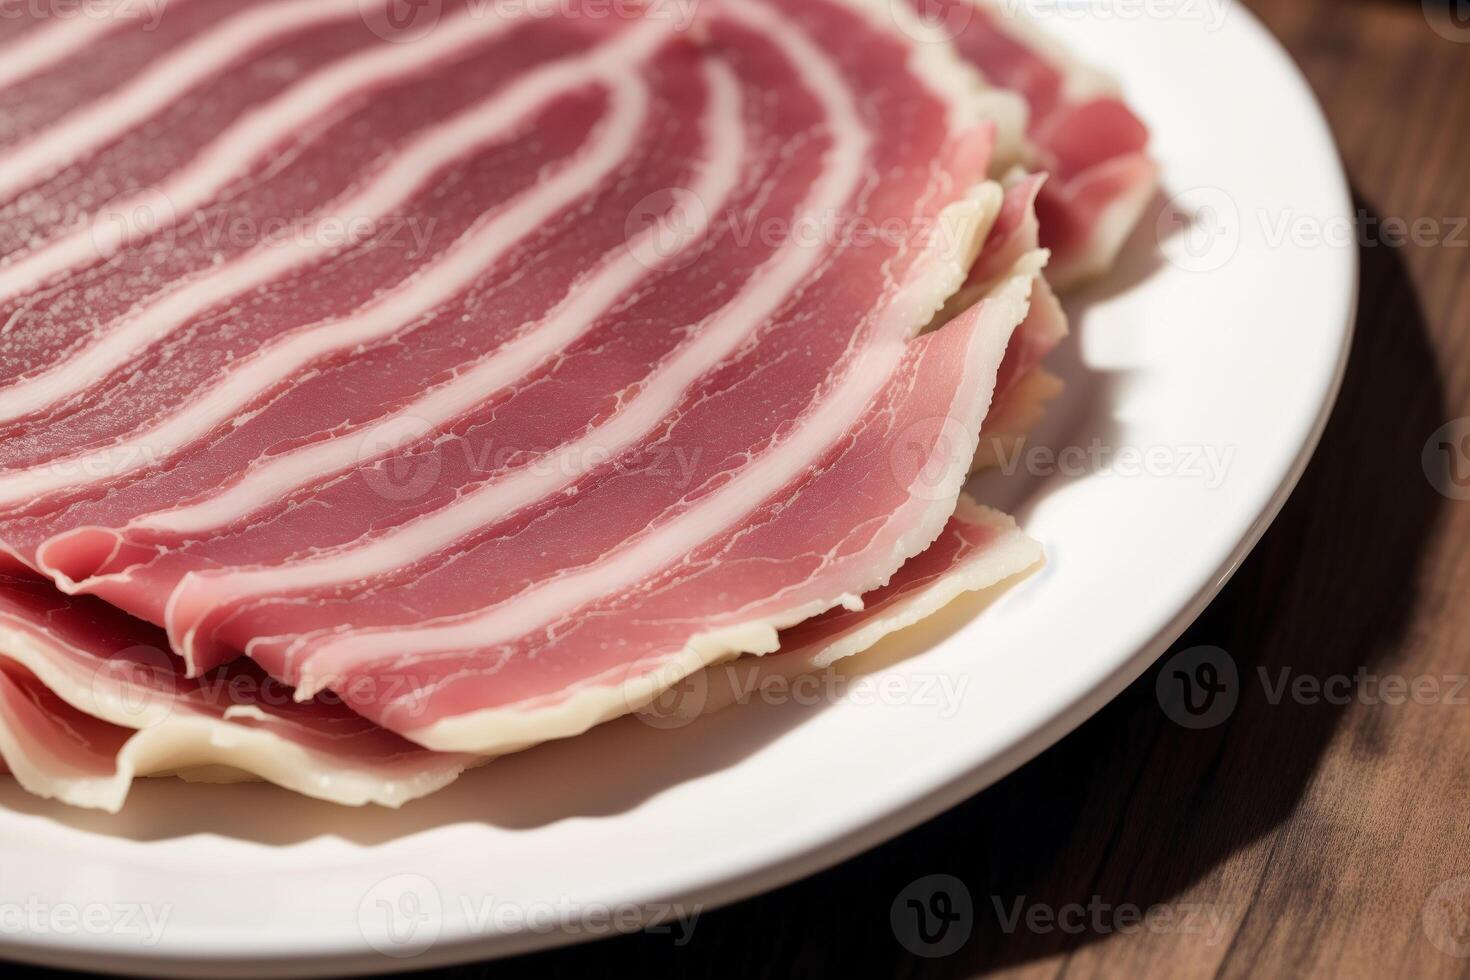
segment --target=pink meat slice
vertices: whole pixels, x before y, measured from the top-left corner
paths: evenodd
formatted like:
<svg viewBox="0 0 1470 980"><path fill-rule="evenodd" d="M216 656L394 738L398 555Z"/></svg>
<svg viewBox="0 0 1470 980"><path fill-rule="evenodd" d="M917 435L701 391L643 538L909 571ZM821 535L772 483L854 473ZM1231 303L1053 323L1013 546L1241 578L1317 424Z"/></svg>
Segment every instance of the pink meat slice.
<svg viewBox="0 0 1470 980"><path fill-rule="evenodd" d="M1010 518L963 497L940 537L924 552L907 563L886 586L864 596L863 609L838 608L781 632L779 651L764 657L743 659L707 670L645 709L663 724L691 718L764 696L762 692L790 690L805 675L840 669L838 664L869 650L886 638L930 617L965 593L982 592L996 596L1044 561L1042 546L1021 532Z"/></svg>
<svg viewBox="0 0 1470 980"><path fill-rule="evenodd" d="M725 0L704 6L694 33L660 19L529 16L491 36L509 67L409 134L363 107L340 117L323 145L389 146L325 190L319 211L399 208L431 229L426 243L384 265L381 242L286 238L229 251L177 281L139 274L132 264L152 240L121 242L118 256L80 276L115 276L130 305L79 324L66 308L35 302L24 367L0 391L0 417L9 414L0 532L9 550L62 583L162 625L197 675L245 652L304 698L331 689L362 714L429 747L485 753L575 732L631 707L710 659L771 648L776 631L879 586L939 534L954 504L1010 333L1024 317L1037 269L1026 266L940 332L913 338L962 283L1001 195L985 181L990 139L981 88L962 66L870 2ZM241 193L268 211L268 175Z"/></svg>
<svg viewBox="0 0 1470 980"><path fill-rule="evenodd" d="M0 179L0 297L11 303L30 286L56 276L62 253L96 252L125 226L139 222L160 229L172 221L186 221L206 202L207 172L236 191L267 170L262 154L287 155L304 134L270 109L282 92L318 76L324 66L356 52L367 56L394 32L379 20L377 0L355 4L347 0L170 0L164 3L117 0L108 18L90 14L64 18L7 44L0 59L0 149L9 161ZM210 148L211 141L232 121L243 125L232 144ZM183 170L171 186L164 181L187 160L200 166ZM362 87L337 99L338 104L369 93Z"/></svg>
<svg viewBox="0 0 1470 980"><path fill-rule="evenodd" d="M1047 403L1061 393L1062 383L1044 369L1044 360L1068 336L1067 316L1047 281L1037 281L1026 318L1014 332L997 376L993 402L985 421L973 468L979 469L1003 463L1041 418ZM992 288L994 282L1010 274L1038 249L1039 223L1034 205L1046 178L1041 175L1028 175L1009 182L1002 204L972 271L969 284L951 302L951 308L965 308Z"/></svg>
<svg viewBox="0 0 1470 980"><path fill-rule="evenodd" d="M513 91L513 83L542 63L556 63L588 47L588 32L607 22L472 19L463 34L437 33L423 43L455 40L447 58L427 59L416 45L379 43L365 66L350 57L333 62L327 86L310 77L274 99L274 105L225 128L203 161L188 157L156 214L165 219L212 191L221 195L186 223L171 226L98 265L96 244L123 226L111 220L68 233L59 252L41 246L0 267L0 296L14 292L0 346L0 430L5 436L5 466L15 469L133 436L133 448L161 456L169 433L156 431L181 398L200 389L230 363L277 353L291 340L298 360L309 354L316 364L391 339L391 330L332 331L331 318L422 272L534 184L541 173L570 166L606 99L596 90ZM326 112L313 139L283 154L273 138L285 124L300 126L301 104ZM235 395L232 406L243 413L271 393L258 382ZM39 276L62 263L63 280L37 292ZM383 78L382 54L408 75ZM256 150L255 170L236 151L244 142ZM346 108L329 98L352 93ZM672 178L655 166L649 180Z"/></svg>
<svg viewBox="0 0 1470 980"><path fill-rule="evenodd" d="M1096 73L1080 66L1052 43L1040 41L1037 27L1025 19L1024 13L991 0L961 0L970 10L958 10L947 0L909 0L922 14L946 26L960 53L992 83L1021 94L1030 109L1028 133L1035 156L1032 166L1051 175L1036 200L1043 245L1053 251L1048 277L1055 287L1066 288L1107 271L1151 198L1157 184L1157 167L1147 154L1149 135L1145 125Z"/></svg>
<svg viewBox="0 0 1470 980"><path fill-rule="evenodd" d="M473 759L429 752L371 724L338 701L326 697L303 703L252 665L243 661L200 679L185 680L160 631L96 599L61 595L48 581L0 573L0 755L27 790L78 805L116 810L123 804L133 777L214 767L270 781L306 795L353 806L368 803L396 806L449 784Z"/></svg>
<svg viewBox="0 0 1470 980"><path fill-rule="evenodd" d="M5 573L0 576L0 761L29 791L74 805L116 811L124 804L133 780L147 775L188 774L209 765L215 782L234 771L336 803L396 805L447 785L474 759L420 749L324 699L302 705L260 672L239 663L199 682L182 678L177 661L163 652L160 632L90 597L64 596L44 581ZM963 499L936 543L901 568L886 586L865 596L863 610L837 609L781 633L779 653L710 669L698 678L699 696L647 707L664 721L671 715L693 717L746 698L776 677L787 679L824 668L935 612L963 592L999 588L1041 561L1041 549L1003 516Z"/></svg>

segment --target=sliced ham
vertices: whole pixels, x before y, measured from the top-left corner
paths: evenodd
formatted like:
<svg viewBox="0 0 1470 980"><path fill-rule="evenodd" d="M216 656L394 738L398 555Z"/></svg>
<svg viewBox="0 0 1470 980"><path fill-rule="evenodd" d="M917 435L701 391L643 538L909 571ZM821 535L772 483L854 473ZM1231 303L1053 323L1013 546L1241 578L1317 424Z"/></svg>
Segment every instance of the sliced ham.
<svg viewBox="0 0 1470 980"><path fill-rule="evenodd" d="M993 403L982 430L982 439L973 464L976 470L1004 463L1017 449L1042 416L1047 403L1061 393L1062 382L1043 368L1044 359L1068 336L1067 316L1047 281L1036 285L1027 317L1013 335L997 377ZM950 300L950 309L967 309L1037 248L1040 226L1034 206L1046 179L1041 175L1017 177L1008 184L1000 211L972 269L969 284Z"/></svg>
<svg viewBox="0 0 1470 980"><path fill-rule="evenodd" d="M396 806L449 784L473 759L429 752L371 724L340 703L325 699L305 702L245 662L197 680L184 679L160 632L93 598L63 596L45 581L0 573L0 756L26 790L72 804L115 811L121 807L134 777L212 769L212 780L227 774L264 779L305 795L348 805L371 803Z"/></svg>
<svg viewBox="0 0 1470 980"><path fill-rule="evenodd" d="M160 646L161 634L91 597L67 597L37 579L0 573L0 760L27 790L74 805L116 811L122 807L134 778L159 774L217 781L257 778L327 801L351 805L370 802L394 806L448 785L474 758L428 752L375 728L342 707L323 701L298 704L286 689L242 664L200 681L185 680ZM1041 549L1004 516L962 498L958 511L929 550L905 564L886 586L866 596L863 610L839 608L781 633L779 653L713 667L678 686L697 681L698 697L663 698L643 710L659 725L677 724L762 695L775 680L790 685L801 675L825 670L936 612L964 592L1000 591L1041 561Z"/></svg>
<svg viewBox="0 0 1470 980"><path fill-rule="evenodd" d="M917 10L951 36L958 50L994 84L1021 94L1029 109L1028 135L1033 149L1030 167L1050 174L1037 199L1042 244L1054 253L1047 275L1054 287L1065 289L1107 272L1156 190L1158 168L1147 154L1148 129L1120 98L1113 82L1077 61L1042 33L1023 11L1000 0L957 0L921 0L908 0Z"/></svg>
<svg viewBox="0 0 1470 980"><path fill-rule="evenodd" d="M963 285L1005 198L985 177L1017 142L1010 107L915 19L879 0L720 0L700 5L694 31L661 17L583 16L565 2L488 24L467 7L458 30L374 45L327 0L280 0L276 16L174 39L163 54L200 68L120 85L103 129L87 101L17 142L12 184L43 187L70 164L87 171L149 119L177 138L171 169L121 189L124 204L167 187L161 218L44 230L4 259L8 357L0 392L0 541L17 560L165 629L192 676L211 676L243 653L303 699L337 698L368 719L429 749L485 755L576 732L637 707L707 663L777 648L777 632L880 588L945 530L1015 330L1044 291L1041 254L1020 249L996 262L975 303L936 331L917 336ZM299 74L197 123L160 121L186 91L204 93L224 65L246 66L278 46L302 45ZM212 240L210 214L255 228L286 219L285 233Z"/></svg>
<svg viewBox="0 0 1470 980"><path fill-rule="evenodd" d="M691 690L676 690L645 710L653 719L666 724L720 711L727 707L791 690L803 675L841 670L839 663L869 650L887 637L932 616L965 593L983 592L995 597L1038 566L1044 558L1041 546L1019 530L1010 518L962 497L956 512L932 546L907 564L882 588L864 596L863 609L838 608L782 632L779 651L763 657L745 658L712 668L681 685Z"/></svg>

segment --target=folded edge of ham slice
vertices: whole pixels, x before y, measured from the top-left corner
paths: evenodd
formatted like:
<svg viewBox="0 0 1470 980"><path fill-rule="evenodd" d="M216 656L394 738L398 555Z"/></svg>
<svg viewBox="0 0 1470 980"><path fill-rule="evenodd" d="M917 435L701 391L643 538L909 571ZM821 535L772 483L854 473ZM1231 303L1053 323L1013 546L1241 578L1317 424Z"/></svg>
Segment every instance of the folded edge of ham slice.
<svg viewBox="0 0 1470 980"><path fill-rule="evenodd" d="M992 407L986 418L973 469L978 470L1003 463L1041 419L1047 403L1061 393L1064 384L1042 366L1045 359L1069 334L1067 316L1047 279L1038 283L1027 318L1016 330L998 374ZM1036 213L1036 201L1046 182L1045 175L1020 175L1008 180L1003 202L966 287L951 301L950 310L963 309L985 294L997 276L1006 275L1008 267L1039 246L1040 223Z"/></svg>
<svg viewBox="0 0 1470 980"><path fill-rule="evenodd" d="M938 539L956 507L961 484L973 460L998 369L1012 333L1025 318L1038 269L1024 267L993 294L945 326L912 342L913 353L893 385L910 393L953 392L942 408L923 398L908 412L902 404L892 410L900 424L822 474L832 482L861 480L855 458L882 465L916 448L921 462L906 492L908 499L887 516L884 530L859 554L845 556L838 587L830 578L825 584L793 583L788 598L766 600L754 615L690 637L680 650L645 658L544 700L451 714L421 728L396 729L419 744L445 751L506 752L548 739L579 734L600 723L644 707L692 673L746 654L765 655L780 649L779 633L835 608L863 609L862 595L884 588L903 568ZM771 506L795 508L801 494L813 493L809 484L794 497ZM640 609L640 616L658 617L660 608Z"/></svg>
<svg viewBox="0 0 1470 980"><path fill-rule="evenodd" d="M710 714L749 700L759 700L763 684L788 685L798 677L835 668L838 663L868 651L886 638L926 620L964 594L979 592L997 598L1045 562L1043 546L1022 532L1011 518L964 496L940 537L927 551L908 562L886 587L864 597L864 610L836 609L781 633L781 650L764 657L744 658L706 670L693 681L698 695L676 697L670 704L657 703L646 709L661 725Z"/></svg>
<svg viewBox="0 0 1470 980"><path fill-rule="evenodd" d="M446 786L476 760L467 756L428 752L370 724L337 702L296 702L289 691L243 662L198 681L185 680L158 631L93 598L63 596L48 583L0 572L0 754L21 785L34 794L78 806L118 811L135 777L209 770L213 777L260 778L304 795L344 805L376 804L395 807Z"/></svg>
<svg viewBox="0 0 1470 980"><path fill-rule="evenodd" d="M1021 94L1030 109L1028 131L1033 157L1029 168L1047 171L1051 176L1038 198L1043 244L1054 252L1047 276L1054 287L1066 291L1108 271L1156 191L1158 167L1148 154L1149 130L1122 100L1116 83L1108 76L1080 62L1020 9L999 0L961 0L973 6L973 15L951 22L955 46L991 83ZM909 0L923 11L932 5L948 6L947 0Z"/></svg>
<svg viewBox="0 0 1470 980"><path fill-rule="evenodd" d="M187 684L149 641L116 651L119 642L157 640L148 627L126 621L93 599L53 594L45 583L0 574L0 759L27 792L75 806L118 812L137 777L171 776L214 782L262 778L284 788L338 804L396 806L444 787L477 760L414 750L390 763L313 747L329 719L357 731L351 721L329 711L314 717L296 705L296 727L260 728L216 716L216 711L184 692ZM773 676L786 680L825 669L930 616L966 592L1003 592L1044 561L1043 550L1007 517L964 497L936 543L901 568L884 588L866 596L864 610L837 609L782 633L780 652L761 658L745 658L696 674L702 697L676 701L672 710L651 706L656 725L678 724L746 700ZM70 625L63 635L38 626L37 603ZM237 713L256 714L245 708L237 686ZM249 691L261 678L250 675Z"/></svg>

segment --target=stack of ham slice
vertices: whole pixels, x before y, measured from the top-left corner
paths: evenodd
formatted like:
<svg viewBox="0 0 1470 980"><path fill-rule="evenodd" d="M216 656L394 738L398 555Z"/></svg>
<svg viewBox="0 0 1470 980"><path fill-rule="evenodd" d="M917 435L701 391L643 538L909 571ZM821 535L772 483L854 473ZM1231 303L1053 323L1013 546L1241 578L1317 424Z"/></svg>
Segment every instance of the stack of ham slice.
<svg viewBox="0 0 1470 980"><path fill-rule="evenodd" d="M962 591L992 587L1034 568L1042 552L1008 520L960 496L985 432L1013 438L1034 414L1034 380L1066 322L1043 275L1048 235L1071 269L1093 272L1114 247L1124 205L1100 203L1119 145L1079 131L1106 120L1014 64L1023 43L984 15L959 39L888 0L707 0L699 5L445 1L408 20L391 0L172 0L161 16L22 17L0 21L0 557L0 686L0 755L27 789L80 805L117 809L134 775L255 776L328 801L396 805L444 786L469 765L642 709L693 673L747 654L780 671L821 669L934 611ZM1024 173L1038 162L1056 168L1060 183Z"/></svg>

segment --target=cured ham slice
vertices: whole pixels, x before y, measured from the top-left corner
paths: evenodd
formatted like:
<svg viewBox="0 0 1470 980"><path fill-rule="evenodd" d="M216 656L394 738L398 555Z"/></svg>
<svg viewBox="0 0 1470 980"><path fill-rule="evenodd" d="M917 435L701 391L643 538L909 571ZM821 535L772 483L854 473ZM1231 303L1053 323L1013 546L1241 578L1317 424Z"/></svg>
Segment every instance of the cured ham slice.
<svg viewBox="0 0 1470 980"><path fill-rule="evenodd" d="M294 791L338 803L397 805L447 785L471 762L468 757L431 753L372 725L341 704L321 699L303 704L253 666L241 663L199 680L184 679L160 632L95 599L62 596L47 582L0 573L0 755L26 790L76 805L115 811L121 807L134 777L215 768L210 778L221 779L220 771L269 780Z"/></svg>
<svg viewBox="0 0 1470 980"><path fill-rule="evenodd" d="M1028 129L1033 155L1030 167L1050 174L1035 203L1041 220L1041 242L1054 253L1047 277L1056 288L1068 288L1107 271L1156 190L1157 166L1147 155L1148 129L1119 97L1115 85L1101 74L1077 62L1024 16L1024 12L994 0L908 0L920 14L951 36L957 49L993 83L1023 95L1030 110Z"/></svg>
<svg viewBox="0 0 1470 980"><path fill-rule="evenodd" d="M166 200L153 217L38 230L3 260L7 365L0 380L0 539L13 555L75 594L90 593L164 628L192 676L209 677L244 654L306 702L328 697L424 747L483 756L570 734L637 707L707 663L777 648L777 632L880 588L943 532L970 464L1012 334L1044 291L1037 252L996 262L975 303L936 331L917 336L965 282L1005 198L985 174L1011 166L992 151L1017 144L1012 106L899 8L874 0L724 0L700 5L694 31L653 16L584 16L565 2L494 18L464 7L458 29L376 46L328 0L283 0L251 33L206 28L159 53L202 67L118 88L128 110L94 133L88 100L16 142L15 187L92 168L147 120L169 140L168 106L217 82L204 63L253 66L264 50L300 45L304 72L178 132L165 173L142 175L116 199ZM242 220L247 234L212 239L210 215Z"/></svg>
<svg viewBox="0 0 1470 980"><path fill-rule="evenodd" d="M1014 334L998 373L992 408L985 418L981 440L972 466L976 470L995 465L1014 453L1044 413L1046 404L1061 393L1063 383L1043 367L1043 359L1068 335L1067 317L1059 301L1046 282L1037 282L1027 317Z"/></svg>
<svg viewBox="0 0 1470 980"><path fill-rule="evenodd" d="M446 785L475 760L422 750L367 724L360 717L324 702L301 704L257 671L237 665L201 682L185 680L159 646L159 633L92 598L63 596L42 581L0 574L0 759L28 791L74 805L118 811L136 777L168 774L215 782L260 777L292 790L336 803L397 805ZM685 720L760 696L776 678L788 684L800 675L825 670L930 615L964 592L1001 590L1042 561L1041 549L1004 516L962 498L958 511L929 550L904 565L885 587L864 597L864 610L837 609L781 633L779 653L713 668L697 676L699 697L675 697L670 708L660 700L648 708L660 725Z"/></svg>
<svg viewBox="0 0 1470 980"><path fill-rule="evenodd" d="M1043 360L1068 336L1067 316L1047 282L1038 281L1027 317L1013 335L998 374L992 407L986 418L973 467L978 470L997 464L1019 445L1043 414L1046 403L1061 393L1062 383L1042 367ZM972 271L969 284L951 300L951 309L966 309L1037 247L1040 228L1034 205L1046 179L1037 174L1016 179L1007 188L1002 206Z"/></svg>
<svg viewBox="0 0 1470 980"><path fill-rule="evenodd" d="M863 609L837 608L781 633L779 651L760 658L745 658L712 668L675 689L646 710L661 723L685 720L764 697L766 691L780 696L806 675L838 669L839 663L867 651L886 638L929 617L967 592L988 592L997 596L1044 561L1041 546L1021 532L1010 518L962 497L957 511L933 545L908 563L882 588L865 596Z"/></svg>

